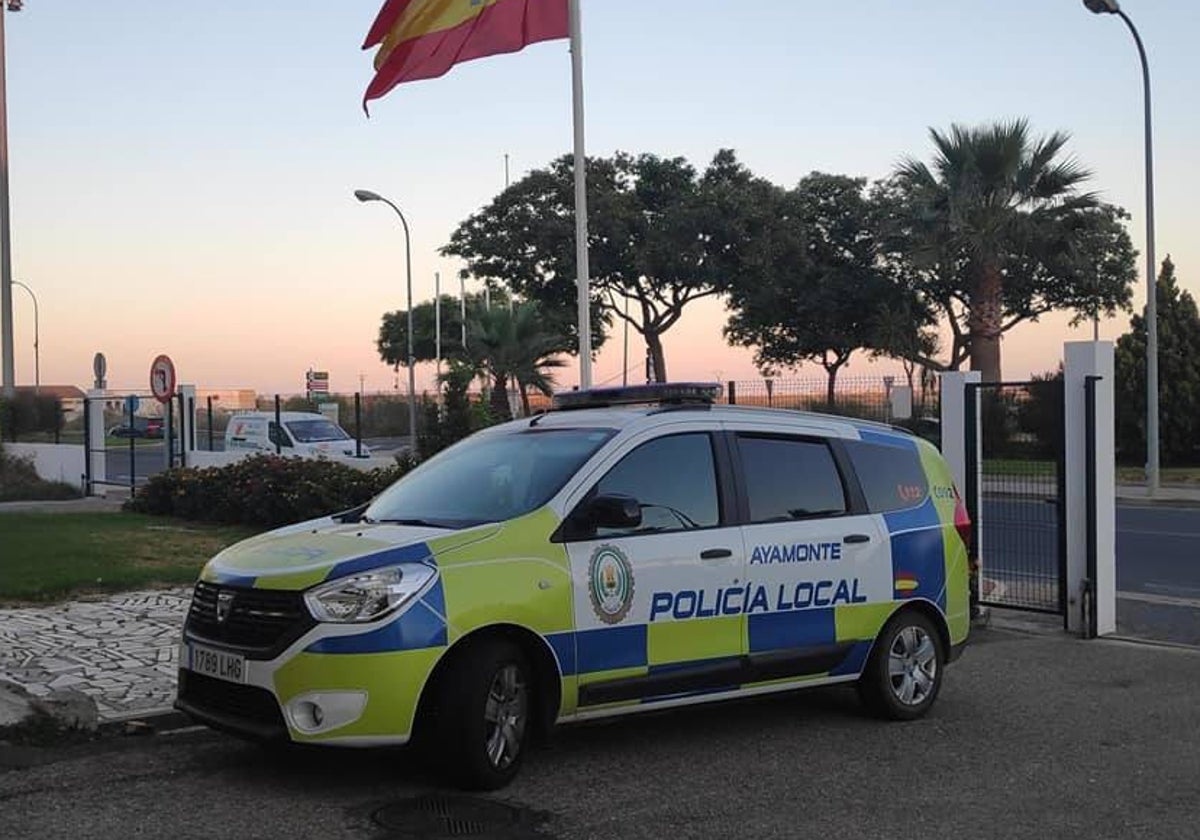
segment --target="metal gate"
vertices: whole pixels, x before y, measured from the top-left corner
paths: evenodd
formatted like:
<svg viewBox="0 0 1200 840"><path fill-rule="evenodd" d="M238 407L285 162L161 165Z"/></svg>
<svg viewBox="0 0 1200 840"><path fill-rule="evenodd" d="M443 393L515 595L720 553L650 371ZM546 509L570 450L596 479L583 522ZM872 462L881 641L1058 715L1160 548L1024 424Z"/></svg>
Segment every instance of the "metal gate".
<svg viewBox="0 0 1200 840"><path fill-rule="evenodd" d="M966 504L974 526L973 557L980 562L974 595L984 605L1046 613L1066 615L1065 430L1063 382L1060 378L1026 382L967 385L967 494ZM973 440L977 422L982 441ZM982 450L982 461L976 461L976 453Z"/></svg>
<svg viewBox="0 0 1200 840"><path fill-rule="evenodd" d="M182 395L177 395L165 406L158 403L149 392L120 392L101 397L86 397L83 405L84 481L87 494L91 496L94 485L126 487L132 492L152 475L181 460L180 441L171 432L183 400ZM92 436L92 418L100 412L102 434L98 439ZM93 453L105 454L103 474L94 471Z"/></svg>

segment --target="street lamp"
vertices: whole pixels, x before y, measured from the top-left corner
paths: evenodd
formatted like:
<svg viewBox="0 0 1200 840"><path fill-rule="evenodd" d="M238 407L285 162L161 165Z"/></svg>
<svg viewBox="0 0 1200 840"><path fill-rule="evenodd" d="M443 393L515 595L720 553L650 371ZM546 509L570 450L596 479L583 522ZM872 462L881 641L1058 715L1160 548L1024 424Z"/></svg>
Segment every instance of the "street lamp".
<svg viewBox="0 0 1200 840"><path fill-rule="evenodd" d="M1133 36L1139 55L1143 74L1144 108L1146 211L1147 298L1145 316L1147 328L1147 406L1146 429L1148 462L1147 467L1148 494L1153 495L1158 491L1160 480L1159 438L1158 351L1158 335L1156 294L1157 282L1156 277L1157 269L1155 253L1151 91L1148 61L1141 37L1130 18L1121 9L1117 0L1082 0L1087 9L1096 14L1115 14L1122 19Z"/></svg>
<svg viewBox="0 0 1200 840"><path fill-rule="evenodd" d="M35 394L40 393L40 364L39 341L39 323L38 304L37 297L29 286L22 282L13 280L13 285L22 287L29 293L33 301L34 309L34 339L35 361Z"/></svg>
<svg viewBox="0 0 1200 840"><path fill-rule="evenodd" d="M411 257L411 242L408 224L404 215L395 203L371 191L359 189L354 191L354 196L361 202L379 201L389 205L399 218L405 234L407 290L407 348L406 353L408 372L408 402L409 430L413 448L415 449L416 435L415 374L414 370L412 280Z"/></svg>

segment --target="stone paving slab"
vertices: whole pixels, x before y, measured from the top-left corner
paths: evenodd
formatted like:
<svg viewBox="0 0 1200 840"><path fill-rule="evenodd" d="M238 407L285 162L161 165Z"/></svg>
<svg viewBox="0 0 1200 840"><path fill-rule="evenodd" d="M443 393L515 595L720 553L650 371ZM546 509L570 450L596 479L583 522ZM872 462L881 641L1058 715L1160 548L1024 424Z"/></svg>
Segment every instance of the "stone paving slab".
<svg viewBox="0 0 1200 840"><path fill-rule="evenodd" d="M94 698L101 721L120 719L135 714L169 709L175 698L178 646L182 626L191 598L191 586L165 590L124 593L104 598L37 608L0 609L0 680L18 684L38 698L60 688L73 688Z"/></svg>

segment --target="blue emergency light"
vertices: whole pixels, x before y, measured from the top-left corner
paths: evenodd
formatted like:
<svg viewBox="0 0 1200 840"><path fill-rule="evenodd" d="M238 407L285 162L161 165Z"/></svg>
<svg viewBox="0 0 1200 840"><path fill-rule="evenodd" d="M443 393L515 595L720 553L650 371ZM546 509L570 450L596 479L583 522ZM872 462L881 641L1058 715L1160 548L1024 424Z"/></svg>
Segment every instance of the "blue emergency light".
<svg viewBox="0 0 1200 840"><path fill-rule="evenodd" d="M559 411L627 405L652 404L699 404L710 405L720 397L723 387L718 383L679 382L582 390L558 393L553 396L551 409Z"/></svg>

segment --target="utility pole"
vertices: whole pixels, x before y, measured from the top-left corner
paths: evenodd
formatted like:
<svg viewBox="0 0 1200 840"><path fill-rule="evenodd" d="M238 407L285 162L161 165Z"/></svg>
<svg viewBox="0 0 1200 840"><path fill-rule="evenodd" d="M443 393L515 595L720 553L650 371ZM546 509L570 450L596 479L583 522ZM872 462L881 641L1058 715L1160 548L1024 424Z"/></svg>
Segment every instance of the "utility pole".
<svg viewBox="0 0 1200 840"><path fill-rule="evenodd" d="M13 286L11 252L11 225L10 220L7 109L6 95L5 14L4 8L0 6L0 355L2 359L2 376L0 380L0 390L3 396L11 398L15 392L15 362L13 316ZM8 11L14 12L22 10L23 0L7 0L6 6Z"/></svg>

